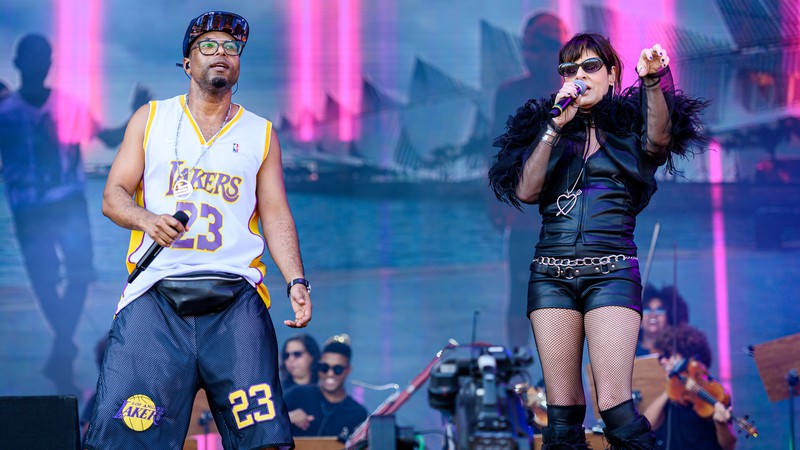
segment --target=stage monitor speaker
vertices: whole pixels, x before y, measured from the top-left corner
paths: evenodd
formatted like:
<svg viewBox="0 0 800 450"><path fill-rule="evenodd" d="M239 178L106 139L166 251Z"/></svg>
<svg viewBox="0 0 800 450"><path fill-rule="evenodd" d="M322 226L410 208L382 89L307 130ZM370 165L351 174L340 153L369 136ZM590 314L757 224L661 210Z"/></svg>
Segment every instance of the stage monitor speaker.
<svg viewBox="0 0 800 450"><path fill-rule="evenodd" d="M78 407L77 398L73 396L14 396L12 397L0 397L0 435L2 440L0 447L18 450L35 449L66 450L75 450L80 448L80 436L78 424Z"/></svg>

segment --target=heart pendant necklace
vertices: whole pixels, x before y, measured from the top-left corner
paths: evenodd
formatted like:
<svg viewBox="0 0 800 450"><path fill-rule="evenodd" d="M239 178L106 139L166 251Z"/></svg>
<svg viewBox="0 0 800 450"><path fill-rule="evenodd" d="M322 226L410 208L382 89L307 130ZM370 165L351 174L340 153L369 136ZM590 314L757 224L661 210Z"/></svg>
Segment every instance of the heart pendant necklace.
<svg viewBox="0 0 800 450"><path fill-rule="evenodd" d="M571 188L558 196L556 200L556 205L558 209L556 216L567 216L576 205L579 197L582 193L581 189L576 190L577 186L583 175L587 161L591 139L588 138L591 131L591 127L587 127L587 140L582 161L581 169Z"/></svg>
<svg viewBox="0 0 800 450"><path fill-rule="evenodd" d="M585 158L581 168L581 169L571 189L569 189L558 197L556 201L556 205L558 209L556 216L562 215L567 216L577 203L578 198L582 193L581 189L576 189L578 183L584 171Z"/></svg>

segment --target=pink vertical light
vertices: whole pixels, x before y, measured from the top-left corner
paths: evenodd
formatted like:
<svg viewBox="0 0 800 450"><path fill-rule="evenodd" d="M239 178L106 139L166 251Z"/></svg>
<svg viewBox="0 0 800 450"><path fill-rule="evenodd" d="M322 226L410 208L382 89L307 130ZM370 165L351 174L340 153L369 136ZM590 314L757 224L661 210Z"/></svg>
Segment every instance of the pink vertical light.
<svg viewBox="0 0 800 450"><path fill-rule="evenodd" d="M796 50L790 45L784 44L782 47L782 60L784 80L786 80L787 87L786 92L786 105L791 106L800 103L800 72L791 70L796 65L790 62L796 58L795 54ZM792 24L793 10L797 8L796 4L797 0L781 0L779 6L779 11L781 19L781 25L780 23L782 42L789 40L797 26L796 22Z"/></svg>
<svg viewBox="0 0 800 450"><path fill-rule="evenodd" d="M57 122L59 139L63 142L74 143L84 141L91 137L93 124L85 108L97 115L102 116L103 108L103 87L101 40L102 0L54 0L56 40L53 44L53 72L55 76L55 85L61 92L65 92L82 107L77 108L65 102L60 102L56 105Z"/></svg>
<svg viewBox="0 0 800 450"><path fill-rule="evenodd" d="M662 0L662 4L660 20L667 24L671 26L676 26L675 19L676 18L675 11L675 0Z"/></svg>
<svg viewBox="0 0 800 450"><path fill-rule="evenodd" d="M717 141L712 141L709 147L709 179L711 183L712 221L713 255L716 313L717 331L717 352L719 364L719 377L723 385L730 391L732 376L730 348L730 331L727 268L727 259L725 233L725 224L723 206L723 181L721 149Z"/></svg>
<svg viewBox="0 0 800 450"><path fill-rule="evenodd" d="M676 11L675 0L663 0L662 19L670 28L678 25L676 22ZM672 59L683 55L678 55L676 45L677 43L672 40L670 35L667 35L664 42L659 42L667 52L668 56ZM677 64L672 63L670 66L671 75L675 84L679 84L678 73L679 72Z"/></svg>
<svg viewBox="0 0 800 450"><path fill-rule="evenodd" d="M360 15L359 0L339 0L338 21L338 88L340 100L340 110L338 127L339 139L343 141L351 141L355 138L354 117L359 111L360 70L361 64L360 33Z"/></svg>
<svg viewBox="0 0 800 450"><path fill-rule="evenodd" d="M292 102L293 110L299 114L299 134L297 138L302 141L310 141L314 139L315 132L313 115L314 107L314 96L317 91L314 63L319 57L317 48L319 27L315 26L316 15L320 6L316 0L296 0L288 3L290 10L290 71Z"/></svg>
<svg viewBox="0 0 800 450"><path fill-rule="evenodd" d="M574 0L557 0L557 7L558 15L565 25L567 29L567 39L573 35L576 31L580 29L578 20L574 15L578 13L573 6Z"/></svg>
<svg viewBox="0 0 800 450"><path fill-rule="evenodd" d="M624 65L623 80L623 87L633 84L636 80L635 68L640 56L642 49L650 47L657 43L667 50L668 55L673 59L677 56L675 52L674 43L669 40L669 35L655 36L651 31L650 24L654 22L670 26L675 26L675 0L663 0L656 2L646 2L639 0L607 0L604 5L613 12L613 20L609 30L609 37L613 46L617 51ZM673 77L675 77L675 64L671 66ZM560 4L569 0L558 0Z"/></svg>
<svg viewBox="0 0 800 450"><path fill-rule="evenodd" d="M89 15L87 27L88 40L88 69L89 99L90 109L101 119L104 115L104 104L103 99L105 98L103 90L103 58L101 41L102 37L103 12L102 8L103 4L103 0L89 0L88 2L72 0L73 3L89 5L88 9ZM73 9L77 10L80 8L73 6Z"/></svg>
<svg viewBox="0 0 800 450"><path fill-rule="evenodd" d="M634 43L631 36L638 34L630 22L629 17L635 10L635 2L630 0L608 0L605 4L607 8L612 11L613 17L609 31L609 38L613 47L615 48L623 64L623 68L621 73L622 77L623 87L632 84L631 74L635 73L635 65L638 60L638 55L644 44ZM618 74L620 74L619 67Z"/></svg>

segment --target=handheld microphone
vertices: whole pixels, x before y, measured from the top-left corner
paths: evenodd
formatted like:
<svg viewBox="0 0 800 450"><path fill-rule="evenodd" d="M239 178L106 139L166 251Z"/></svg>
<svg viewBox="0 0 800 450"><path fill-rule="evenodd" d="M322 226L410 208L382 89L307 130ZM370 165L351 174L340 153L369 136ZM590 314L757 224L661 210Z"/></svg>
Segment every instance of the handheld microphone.
<svg viewBox="0 0 800 450"><path fill-rule="evenodd" d="M564 110L573 102L574 98L570 96L563 98L557 103L553 107L550 112L550 117L556 117L563 113ZM585 83L581 80L575 80L574 83L577 87L578 92L577 92L579 96L585 93L587 87Z"/></svg>
<svg viewBox="0 0 800 450"><path fill-rule="evenodd" d="M154 241L137 263L135 268L130 274L127 281L130 285L138 276L142 272L150 265L155 258L164 248ZM172 216L177 220L185 227L189 219L188 215L182 211L178 211Z"/></svg>

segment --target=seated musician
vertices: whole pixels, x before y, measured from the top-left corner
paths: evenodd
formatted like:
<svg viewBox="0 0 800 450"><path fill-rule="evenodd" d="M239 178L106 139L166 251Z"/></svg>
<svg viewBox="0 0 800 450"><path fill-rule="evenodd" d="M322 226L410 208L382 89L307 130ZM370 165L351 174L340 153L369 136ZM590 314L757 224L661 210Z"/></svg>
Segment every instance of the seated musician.
<svg viewBox="0 0 800 450"><path fill-rule="evenodd" d="M684 404L680 401L670 399L670 392L674 393L675 389L667 382L665 392L650 404L644 414L651 423L657 437L656 448L668 450L731 450L735 448L737 437L730 422L731 418L731 409L718 401L714 404L713 413L709 418L700 417L695 411L693 403ZM712 358L711 350L706 337L702 331L687 325L676 327L667 327L656 340L655 347L660 357L660 362L668 376L678 364L686 358L692 358L702 364L707 368L711 366ZM689 377L686 384L691 391L694 380Z"/></svg>
<svg viewBox="0 0 800 450"><path fill-rule="evenodd" d="M687 324L689 320L688 306L682 297L673 286L666 286L659 290L649 284L644 289L643 293L642 318L639 337L636 350L636 356L643 356L656 353L655 341L665 328L678 326Z"/></svg>
<svg viewBox="0 0 800 450"><path fill-rule="evenodd" d="M317 366L319 379L316 385L298 385L285 393L284 398L288 410L291 423L291 432L294 437L303 436L335 436L343 443L367 417L367 410L348 395L345 389L345 382L351 371L351 354L350 339L347 334L335 335L326 342Z"/></svg>

